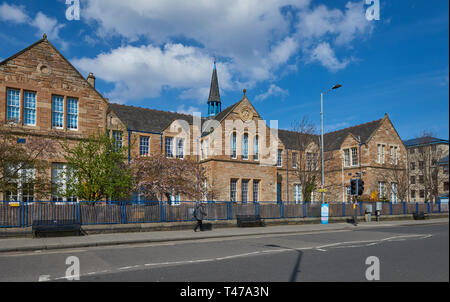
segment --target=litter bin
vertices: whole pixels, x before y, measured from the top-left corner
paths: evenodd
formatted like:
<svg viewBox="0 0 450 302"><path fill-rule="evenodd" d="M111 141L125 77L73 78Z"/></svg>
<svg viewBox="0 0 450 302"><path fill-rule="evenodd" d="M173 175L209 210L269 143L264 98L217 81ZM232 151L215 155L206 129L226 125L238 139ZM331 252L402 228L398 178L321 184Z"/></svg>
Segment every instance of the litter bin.
<svg viewBox="0 0 450 302"><path fill-rule="evenodd" d="M372 205L366 205L365 210L365 221L367 222L371 222L372 209Z"/></svg>

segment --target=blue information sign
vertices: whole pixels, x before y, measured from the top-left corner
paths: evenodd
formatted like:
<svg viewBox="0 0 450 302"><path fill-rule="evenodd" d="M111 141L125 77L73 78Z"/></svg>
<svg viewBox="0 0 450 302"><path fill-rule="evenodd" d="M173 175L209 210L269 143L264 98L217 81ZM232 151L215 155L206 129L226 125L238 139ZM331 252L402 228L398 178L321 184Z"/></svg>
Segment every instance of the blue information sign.
<svg viewBox="0 0 450 302"><path fill-rule="evenodd" d="M322 224L328 224L329 210L329 205L327 204L322 204L321 209L321 220Z"/></svg>

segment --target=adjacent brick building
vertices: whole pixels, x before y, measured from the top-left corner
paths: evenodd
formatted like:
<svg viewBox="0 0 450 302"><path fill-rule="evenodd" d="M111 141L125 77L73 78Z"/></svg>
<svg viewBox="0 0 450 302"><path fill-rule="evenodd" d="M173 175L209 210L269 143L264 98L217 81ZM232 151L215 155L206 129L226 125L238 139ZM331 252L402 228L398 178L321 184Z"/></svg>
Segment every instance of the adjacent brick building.
<svg viewBox="0 0 450 302"><path fill-rule="evenodd" d="M413 202L422 202L432 200L436 200L440 196L449 193L449 178L448 167L449 141L428 136L408 140L404 142L408 150L408 161L409 187L409 200Z"/></svg>

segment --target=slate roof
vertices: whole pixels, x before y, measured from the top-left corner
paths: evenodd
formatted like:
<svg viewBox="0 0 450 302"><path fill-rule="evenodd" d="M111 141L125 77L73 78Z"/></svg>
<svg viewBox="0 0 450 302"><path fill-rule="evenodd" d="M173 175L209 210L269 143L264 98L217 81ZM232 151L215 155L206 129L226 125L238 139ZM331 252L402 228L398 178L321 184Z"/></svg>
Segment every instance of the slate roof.
<svg viewBox="0 0 450 302"><path fill-rule="evenodd" d="M444 143L448 144L450 142L447 140L441 139L428 136L424 137L422 137L408 140L404 141L405 146L407 147L411 147L415 146L433 144L440 143Z"/></svg>
<svg viewBox="0 0 450 302"><path fill-rule="evenodd" d="M108 109L108 113L112 110L123 123L127 126L129 130L162 133L174 120L184 120L191 125L193 124L193 116L184 114L156 110L110 103Z"/></svg>
<svg viewBox="0 0 450 302"><path fill-rule="evenodd" d="M325 152L336 150L340 149L343 142L347 137L350 134L354 135L356 138L361 137L361 142L366 143L371 136L378 127L383 119L356 126L347 128L337 131L325 134L324 135L324 148ZM281 141L282 141L286 148L290 149L299 150L298 141L298 132L289 131L285 130L279 130L279 137ZM316 134L315 139L317 143L320 143L320 136Z"/></svg>
<svg viewBox="0 0 450 302"><path fill-rule="evenodd" d="M347 128L337 131L325 134L324 137L324 147L325 151L339 150L343 142L348 135L351 134L357 138L360 137L362 143L366 143L375 131L379 126L384 119L380 119L378 120L363 124Z"/></svg>
<svg viewBox="0 0 450 302"><path fill-rule="evenodd" d="M302 135L306 136L309 140L314 141L318 144L319 144L320 140L319 141L319 136L315 135L301 134L298 132L291 131L279 129L278 131L278 135L279 139L284 143L285 148L293 150L300 150L301 148L299 142L299 134Z"/></svg>

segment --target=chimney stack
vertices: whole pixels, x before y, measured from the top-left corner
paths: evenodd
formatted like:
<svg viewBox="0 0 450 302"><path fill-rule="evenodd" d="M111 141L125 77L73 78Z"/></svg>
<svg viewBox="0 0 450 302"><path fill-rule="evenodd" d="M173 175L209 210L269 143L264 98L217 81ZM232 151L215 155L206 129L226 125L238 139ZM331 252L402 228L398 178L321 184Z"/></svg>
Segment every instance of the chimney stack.
<svg viewBox="0 0 450 302"><path fill-rule="evenodd" d="M92 72L88 75L87 80L92 87L95 88L95 83L96 79Z"/></svg>

